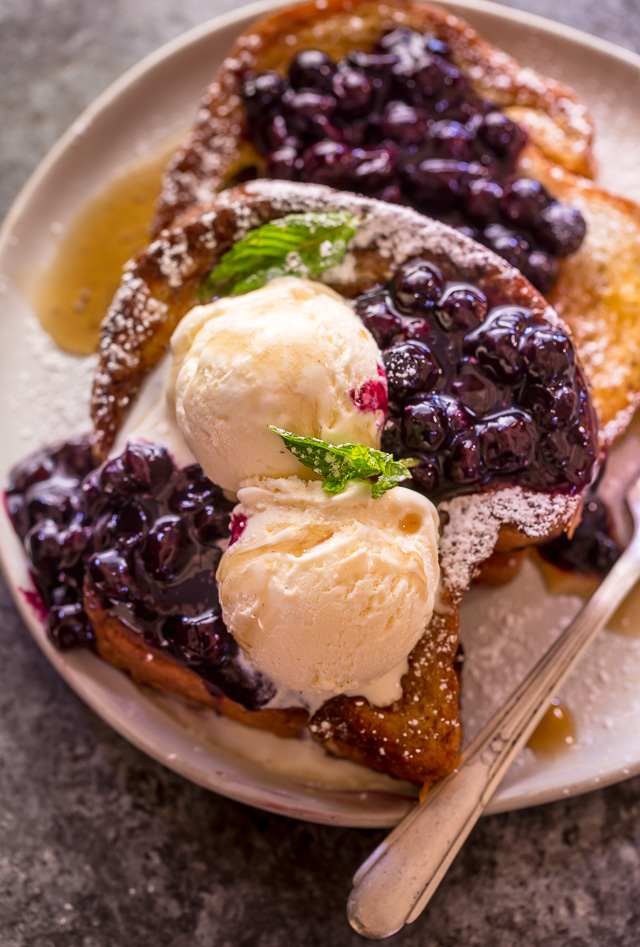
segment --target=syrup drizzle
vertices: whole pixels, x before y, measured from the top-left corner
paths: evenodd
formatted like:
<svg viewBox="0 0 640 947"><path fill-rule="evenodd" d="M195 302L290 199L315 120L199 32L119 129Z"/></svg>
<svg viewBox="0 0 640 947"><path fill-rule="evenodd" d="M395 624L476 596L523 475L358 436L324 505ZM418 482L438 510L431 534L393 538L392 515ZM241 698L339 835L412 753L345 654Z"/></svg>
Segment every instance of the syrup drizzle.
<svg viewBox="0 0 640 947"><path fill-rule="evenodd" d="M52 262L38 275L31 290L31 303L42 326L62 349L75 354L88 355L95 351L99 337L99 328L120 281L123 265L149 242L149 225L160 190L163 169L177 145L175 137L150 156L132 163L119 175L110 181L100 193L82 207L62 233L60 244Z"/></svg>
<svg viewBox="0 0 640 947"><path fill-rule="evenodd" d="M572 715L568 708L557 698L553 698L548 709L528 741L527 746L533 751L536 756L548 758L557 756L568 748L576 743L576 726Z"/></svg>

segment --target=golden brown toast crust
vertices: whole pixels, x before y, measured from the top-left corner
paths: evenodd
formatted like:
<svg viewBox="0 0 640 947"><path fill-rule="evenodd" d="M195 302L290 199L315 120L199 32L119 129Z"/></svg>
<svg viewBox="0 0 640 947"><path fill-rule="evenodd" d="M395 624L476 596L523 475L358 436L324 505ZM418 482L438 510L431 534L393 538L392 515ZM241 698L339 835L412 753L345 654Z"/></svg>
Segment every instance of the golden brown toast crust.
<svg viewBox="0 0 640 947"><path fill-rule="evenodd" d="M374 707L362 698L341 696L328 701L312 718L310 729L315 738L333 752L374 769L391 773L398 778L429 784L452 770L458 758L461 736L458 708L459 683L454 664L459 644L459 608L453 603L447 612L434 615L428 629L411 653L409 670L402 680L403 694L401 699L389 708Z"/></svg>
<svg viewBox="0 0 640 947"><path fill-rule="evenodd" d="M400 24L433 34L449 44L454 62L465 72L475 92L500 107L523 127L543 154L577 174L592 176L595 167L591 148L593 131L587 109L572 89L521 66L512 57L485 41L468 23L436 5L402 0L324 0L320 3L307 3L268 15L240 37L204 95L195 128L168 167L153 229L156 234L184 211L208 201L220 188L240 179L244 169L254 167L261 176L265 165L245 135L246 116L239 97L241 75L246 71L272 69L283 74L298 51L308 48L320 49L337 60L350 51L369 50L387 32Z"/></svg>
<svg viewBox="0 0 640 947"><path fill-rule="evenodd" d="M201 677L179 664L174 659L158 650L148 647L141 638L105 610L99 593L85 580L83 600L85 609L96 633L96 649L103 658L118 667L129 672L136 683L143 684L180 696L190 702L210 707L230 718L252 727L268 730L279 736L288 738L299 737L309 719L308 713L300 707L278 710L265 709L257 713L249 711L223 695L215 696L207 689Z"/></svg>
<svg viewBox="0 0 640 947"><path fill-rule="evenodd" d="M569 327L590 382L593 402L599 417L601 443L605 448L625 430L640 401L640 206L631 201L609 194L587 179L570 174L548 161L534 147L528 147L521 158L519 171L540 181L553 197L580 210L587 223L586 237L579 250L560 261L560 279L549 295L549 301Z"/></svg>

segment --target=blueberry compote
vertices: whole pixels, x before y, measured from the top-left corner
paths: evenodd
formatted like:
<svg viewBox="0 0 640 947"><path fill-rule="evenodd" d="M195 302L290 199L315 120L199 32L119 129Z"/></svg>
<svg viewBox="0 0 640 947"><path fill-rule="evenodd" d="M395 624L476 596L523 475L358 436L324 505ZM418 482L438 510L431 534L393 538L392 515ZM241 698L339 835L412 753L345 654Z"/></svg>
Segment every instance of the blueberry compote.
<svg viewBox="0 0 640 947"><path fill-rule="evenodd" d="M598 496L592 496L585 504L581 521L570 539L565 534L540 547L540 556L563 571L603 577L609 572L621 554L621 550L615 538L611 514L604 502Z"/></svg>
<svg viewBox="0 0 640 947"><path fill-rule="evenodd" d="M585 223L579 211L554 200L538 182L516 175L516 161L526 139L523 130L492 104L478 97L451 59L448 45L432 37L402 27L384 36L371 52L351 52L338 64L317 49L298 52L284 78L271 71L245 74L241 91L248 116L248 132L255 147L266 160L267 177L323 184L406 205L451 224L504 257L545 294L553 285L558 275L558 259L577 250L585 236Z"/></svg>
<svg viewBox="0 0 640 947"><path fill-rule="evenodd" d="M576 364L572 344L565 334L520 306L495 304L473 284L445 280L439 269L423 259L407 262L386 286L372 288L355 301L355 310L383 350L389 393L389 414L383 429L382 446L397 457L418 457L421 463L412 470L414 485L434 499L501 486L518 485L550 493L575 493L591 482L597 455L595 422L582 373Z"/></svg>
<svg viewBox="0 0 640 947"><path fill-rule="evenodd" d="M237 661L238 647L222 621L214 575L221 555L220 541L228 538L232 505L196 465L177 470L165 448L145 443L130 443L123 454L94 469L89 439L81 439L37 452L12 470L5 501L15 529L23 542L37 589L48 614L47 625L50 638L61 649L94 644L94 633L83 606L83 582L96 591L106 611L143 638L147 644L160 649L198 674L213 694L222 693L249 709L258 709L272 697L274 687L260 675L249 675Z"/></svg>

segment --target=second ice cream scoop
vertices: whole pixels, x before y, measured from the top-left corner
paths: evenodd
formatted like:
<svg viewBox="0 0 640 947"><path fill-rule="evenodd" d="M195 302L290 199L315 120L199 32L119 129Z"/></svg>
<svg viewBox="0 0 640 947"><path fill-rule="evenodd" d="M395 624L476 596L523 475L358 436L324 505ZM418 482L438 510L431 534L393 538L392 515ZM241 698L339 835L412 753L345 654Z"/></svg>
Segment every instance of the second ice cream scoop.
<svg viewBox="0 0 640 947"><path fill-rule="evenodd" d="M368 484L351 482L344 491L333 497L316 481L305 483L295 477L285 479L250 481L240 489L232 543L221 559L217 575L224 622L254 664L275 681L297 691L319 694L363 693L362 688L382 683L372 701L384 705L400 696L400 679L409 653L423 633L433 612L439 577L438 554L438 517L433 503L415 491L397 487L373 500Z"/></svg>

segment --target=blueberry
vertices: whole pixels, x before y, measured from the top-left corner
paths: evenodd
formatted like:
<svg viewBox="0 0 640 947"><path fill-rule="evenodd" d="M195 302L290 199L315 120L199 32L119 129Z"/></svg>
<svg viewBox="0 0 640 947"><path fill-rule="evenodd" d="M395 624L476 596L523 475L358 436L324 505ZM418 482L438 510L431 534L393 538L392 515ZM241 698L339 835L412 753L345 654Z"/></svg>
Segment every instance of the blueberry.
<svg viewBox="0 0 640 947"><path fill-rule="evenodd" d="M284 118L282 115L276 115L266 127L264 134L265 134L266 142L271 149L277 149L286 145L295 145L301 142L293 135L288 127Z"/></svg>
<svg viewBox="0 0 640 947"><path fill-rule="evenodd" d="M578 525L570 540L564 535L544 545L541 551L543 557L562 568L572 572L607 574L620 556L620 550L615 540L609 510L599 497L593 497L585 504L581 521Z"/></svg>
<svg viewBox="0 0 640 947"><path fill-rule="evenodd" d="M525 142L525 135L520 127L499 111L493 111L484 116L478 127L477 133L479 138L499 157L511 160L515 158Z"/></svg>
<svg viewBox="0 0 640 947"><path fill-rule="evenodd" d="M500 393L492 382L480 371L475 363L464 358L458 367L458 374L452 385L452 390L462 406L477 416L482 416L491 412L496 404Z"/></svg>
<svg viewBox="0 0 640 947"><path fill-rule="evenodd" d="M57 606L77 604L81 601L82 593L82 588L71 574L64 577L69 580L65 582L58 579L55 586L50 591L51 606Z"/></svg>
<svg viewBox="0 0 640 947"><path fill-rule="evenodd" d="M89 546L91 538L91 534L89 530L75 524L59 533L60 553L60 565L63 570L72 569L78 562Z"/></svg>
<svg viewBox="0 0 640 947"><path fill-rule="evenodd" d="M245 77L242 89L243 102L250 117L259 121L264 118L264 114L275 106L279 105L283 92L283 83L279 76L274 71L266 71L256 75L249 75Z"/></svg>
<svg viewBox="0 0 640 947"><path fill-rule="evenodd" d="M165 581L174 580L187 566L195 554L195 545L190 537L187 522L182 518L168 515L160 517L149 530L142 557L146 570L157 579Z"/></svg>
<svg viewBox="0 0 640 947"><path fill-rule="evenodd" d="M460 203L467 194L472 181L486 176L486 170L480 164L460 162L454 159L445 159L429 158L418 162L406 162L402 168L405 184L413 198L423 203L427 208L446 209Z"/></svg>
<svg viewBox="0 0 640 947"><path fill-rule="evenodd" d="M49 451L43 450L31 455L12 469L9 477L8 490L23 493L35 484L49 479L53 473L55 466L55 462Z"/></svg>
<svg viewBox="0 0 640 947"><path fill-rule="evenodd" d="M468 162L471 157L471 141L469 133L465 126L455 121L440 120L432 124L429 129L427 139L427 145L430 152L437 158L454 159L458 161Z"/></svg>
<svg viewBox="0 0 640 947"><path fill-rule="evenodd" d="M464 206L467 213L473 218L483 222L495 222L500 212L500 204L503 194L503 188L496 182L480 178L470 182L464 201Z"/></svg>
<svg viewBox="0 0 640 947"><path fill-rule="evenodd" d="M527 227L531 226L543 209L549 206L551 202L551 198L539 182L528 178L517 178L506 184L501 201L501 209L506 218Z"/></svg>
<svg viewBox="0 0 640 947"><path fill-rule="evenodd" d="M145 537L149 529L147 513L137 501L129 501L101 518L94 528L94 541L96 550L102 551L115 546L126 548L133 548L139 545Z"/></svg>
<svg viewBox="0 0 640 947"><path fill-rule="evenodd" d="M583 423L577 423L568 429L555 431L550 433L544 437L541 443L541 451L546 460L562 473L562 482L567 482L575 487L581 487L588 483L596 456L596 446L594 436Z"/></svg>
<svg viewBox="0 0 640 947"><path fill-rule="evenodd" d="M457 102L465 90L466 84L459 69L438 55L427 53L416 63L414 74L417 86L422 96L428 99L441 96L440 102L447 102L444 107L440 107L439 111L445 111L447 107Z"/></svg>
<svg viewBox="0 0 640 947"><path fill-rule="evenodd" d="M355 189L369 193L381 190L391 182L396 161L396 152L392 145L375 149L355 148L352 153L353 167L353 185Z"/></svg>
<svg viewBox="0 0 640 947"><path fill-rule="evenodd" d="M383 425L381 439L382 449L397 456L405 456L407 452L404 440L402 409L396 404L390 404L386 419Z"/></svg>
<svg viewBox="0 0 640 947"><path fill-rule="evenodd" d="M440 398L436 394L406 405L404 409L403 425L404 439L409 446L418 450L437 451L443 444L448 434L448 426L446 409Z"/></svg>
<svg viewBox="0 0 640 947"><path fill-rule="evenodd" d="M479 365L492 376L502 381L512 382L521 377L523 368L521 363L520 342L528 314L526 310L515 307L505 306L495 308L481 326L468 336L465 342L465 352L476 357Z"/></svg>
<svg viewBox="0 0 640 947"><path fill-rule="evenodd" d="M119 601L125 601L132 598L135 593L133 576L127 558L114 548L95 554L89 560L88 569L90 577L98 591L107 597Z"/></svg>
<svg viewBox="0 0 640 947"><path fill-rule="evenodd" d="M526 265L531 248L527 240L515 231L500 224L491 224L484 229L483 240L492 249L514 267L519 269Z"/></svg>
<svg viewBox="0 0 640 947"><path fill-rule="evenodd" d="M6 507L14 529L22 541L31 525L24 496L19 493L6 493Z"/></svg>
<svg viewBox="0 0 640 947"><path fill-rule="evenodd" d="M402 317L402 336L406 339L415 339L419 341L427 341L427 337L432 331L432 327L428 319L419 315L415 316L407 316Z"/></svg>
<svg viewBox="0 0 640 947"><path fill-rule="evenodd" d="M375 91L373 81L363 73L354 69L342 68L333 75L332 90L339 112L346 118L354 118L366 115L370 112Z"/></svg>
<svg viewBox="0 0 640 947"><path fill-rule="evenodd" d="M330 91L332 79L335 72L335 65L327 54L318 50L309 49L298 52L290 64L288 73L290 82L294 89L298 90L303 89Z"/></svg>
<svg viewBox="0 0 640 947"><path fill-rule="evenodd" d="M422 142L426 135L427 126L424 114L419 110L401 101L392 101L387 104L380 119L380 133L384 139L389 139L400 144L405 147Z"/></svg>
<svg viewBox="0 0 640 947"><path fill-rule="evenodd" d="M547 386L562 380L573 378L575 362L575 353L569 340L561 330L541 325L529 329L525 334L521 343L522 359L529 375L535 382Z"/></svg>
<svg viewBox="0 0 640 947"><path fill-rule="evenodd" d="M433 386L442 371L434 355L426 345L415 341L404 341L396 343L384 352L384 360L389 392L399 397L405 396L413 391L427 389Z"/></svg>
<svg viewBox="0 0 640 947"><path fill-rule="evenodd" d="M131 480L124 467L124 461L122 455L105 462L99 470L99 487L102 492L110 496L116 495L122 497L128 496L135 492L137 488L134 482Z"/></svg>
<svg viewBox="0 0 640 947"><path fill-rule="evenodd" d="M345 145L338 142L323 140L309 147L304 153L302 157L304 180L313 183L324 184L338 188L348 188L351 181L354 163L352 149Z"/></svg>
<svg viewBox="0 0 640 947"><path fill-rule="evenodd" d="M453 445L446 464L449 477L455 484L473 484L482 479L484 473L482 463L478 438L474 432L469 431L457 439Z"/></svg>
<svg viewBox="0 0 640 947"><path fill-rule="evenodd" d="M524 390L521 400L522 406L529 411L540 428L549 431L564 427L574 418L578 407L579 400L577 392L571 387L564 385L553 387L538 385L528 385Z"/></svg>
<svg viewBox="0 0 640 947"><path fill-rule="evenodd" d="M217 610L209 609L196 617L174 616L166 620L163 626L163 634L175 656L190 668L201 668L222 665L230 654L232 639L224 624L220 614Z"/></svg>
<svg viewBox="0 0 640 947"><path fill-rule="evenodd" d="M166 448L148 443L137 442L128 444L122 456L123 468L132 488L139 492L147 492L154 493L165 485L174 472L174 464Z"/></svg>
<svg viewBox="0 0 640 947"><path fill-rule="evenodd" d="M447 290L438 303L436 313L439 322L446 331L459 330L467 332L476 328L487 317L488 303L485 295L473 285L455 284Z"/></svg>
<svg viewBox="0 0 640 947"><path fill-rule="evenodd" d="M487 468L501 474L509 473L525 469L532 461L534 457L536 439L534 426L528 416L515 412L502 414L477 427L483 461Z"/></svg>
<svg viewBox="0 0 640 947"><path fill-rule="evenodd" d="M35 523L42 519L52 520L59 525L63 525L69 522L74 515L78 506L78 502L75 497L73 487L68 481L64 482L49 480L36 483L29 488L25 495L25 502L30 522Z"/></svg>
<svg viewBox="0 0 640 947"><path fill-rule="evenodd" d="M470 427L470 417L458 400L453 397L444 394L439 396L440 402L443 406L447 417L448 439L450 441L458 434L468 431Z"/></svg>
<svg viewBox="0 0 640 947"><path fill-rule="evenodd" d="M433 265L419 259L415 259L403 265L393 278L391 292L394 303L401 312L414 313L426 309L432 309L442 295L444 288L444 280L439 270Z"/></svg>
<svg viewBox="0 0 640 947"><path fill-rule="evenodd" d="M285 145L269 153L266 165L267 175L272 178L283 180L297 180L302 163L296 148L290 145Z"/></svg>
<svg viewBox="0 0 640 947"><path fill-rule="evenodd" d="M522 265L522 272L531 283L544 295L548 294L555 284L559 275L559 265L558 260L543 250L539 249L534 249L529 254L526 260Z"/></svg>
<svg viewBox="0 0 640 947"><path fill-rule="evenodd" d="M437 464L432 461L426 460L422 460L419 464L411 469L411 477L422 493L429 494L434 492L438 489L440 482L440 472Z"/></svg>
<svg viewBox="0 0 640 947"><path fill-rule="evenodd" d="M333 96L312 91L304 91L298 92L289 88L282 97L282 108L288 127L298 134L319 137L322 129L321 118L330 121L336 106L336 100Z"/></svg>
<svg viewBox="0 0 640 947"><path fill-rule="evenodd" d="M61 533L56 522L51 519L44 519L32 527L25 536L25 550L29 560L35 572L47 579L53 580L61 570Z"/></svg>
<svg viewBox="0 0 640 947"><path fill-rule="evenodd" d="M207 543L212 543L221 538L228 536L229 532L230 512L230 504L211 504L206 506L197 513L194 519L196 534L200 542Z"/></svg>
<svg viewBox="0 0 640 947"><path fill-rule="evenodd" d="M212 669L210 676L205 677L205 683L212 685L217 690L234 701L241 704L249 710L258 710L275 695L275 685L258 673L249 675L237 661L230 660L223 663L221 667ZM229 646L231 656L237 652L235 641L231 640Z"/></svg>
<svg viewBox="0 0 640 947"><path fill-rule="evenodd" d="M222 493L219 487L211 482L199 465L193 464L182 469L175 479L173 489L168 500L168 507L174 513L186 514L196 511L208 504L213 503L222 497Z"/></svg>
<svg viewBox="0 0 640 947"><path fill-rule="evenodd" d="M100 514L110 502L110 496L103 491L101 484L101 470L95 470L90 472L81 484L81 490L82 502L92 516L96 516Z"/></svg>
<svg viewBox="0 0 640 947"><path fill-rule="evenodd" d="M578 209L557 202L553 202L541 212L535 223L535 231L544 248L552 254L558 257L563 257L574 252L579 249L586 235L586 222Z"/></svg>
<svg viewBox="0 0 640 947"><path fill-rule="evenodd" d="M63 467L66 473L75 478L81 479L87 475L94 467L91 437L83 436L71 440L63 444L61 448L56 452L56 462Z"/></svg>
<svg viewBox="0 0 640 947"><path fill-rule="evenodd" d="M384 293L374 291L373 293L361 295L356 301L354 307L356 313L371 333L380 348L384 348L402 332L402 322L398 315L390 310Z"/></svg>
<svg viewBox="0 0 640 947"><path fill-rule="evenodd" d="M394 183L385 187L379 196L380 200L390 203L400 204L405 202L403 198L402 191L399 185Z"/></svg>
<svg viewBox="0 0 640 947"><path fill-rule="evenodd" d="M49 612L47 627L48 635L56 647L60 650L66 650L80 646L89 646L93 644L95 637L91 624L81 604L76 602L68 604L52 606Z"/></svg>

